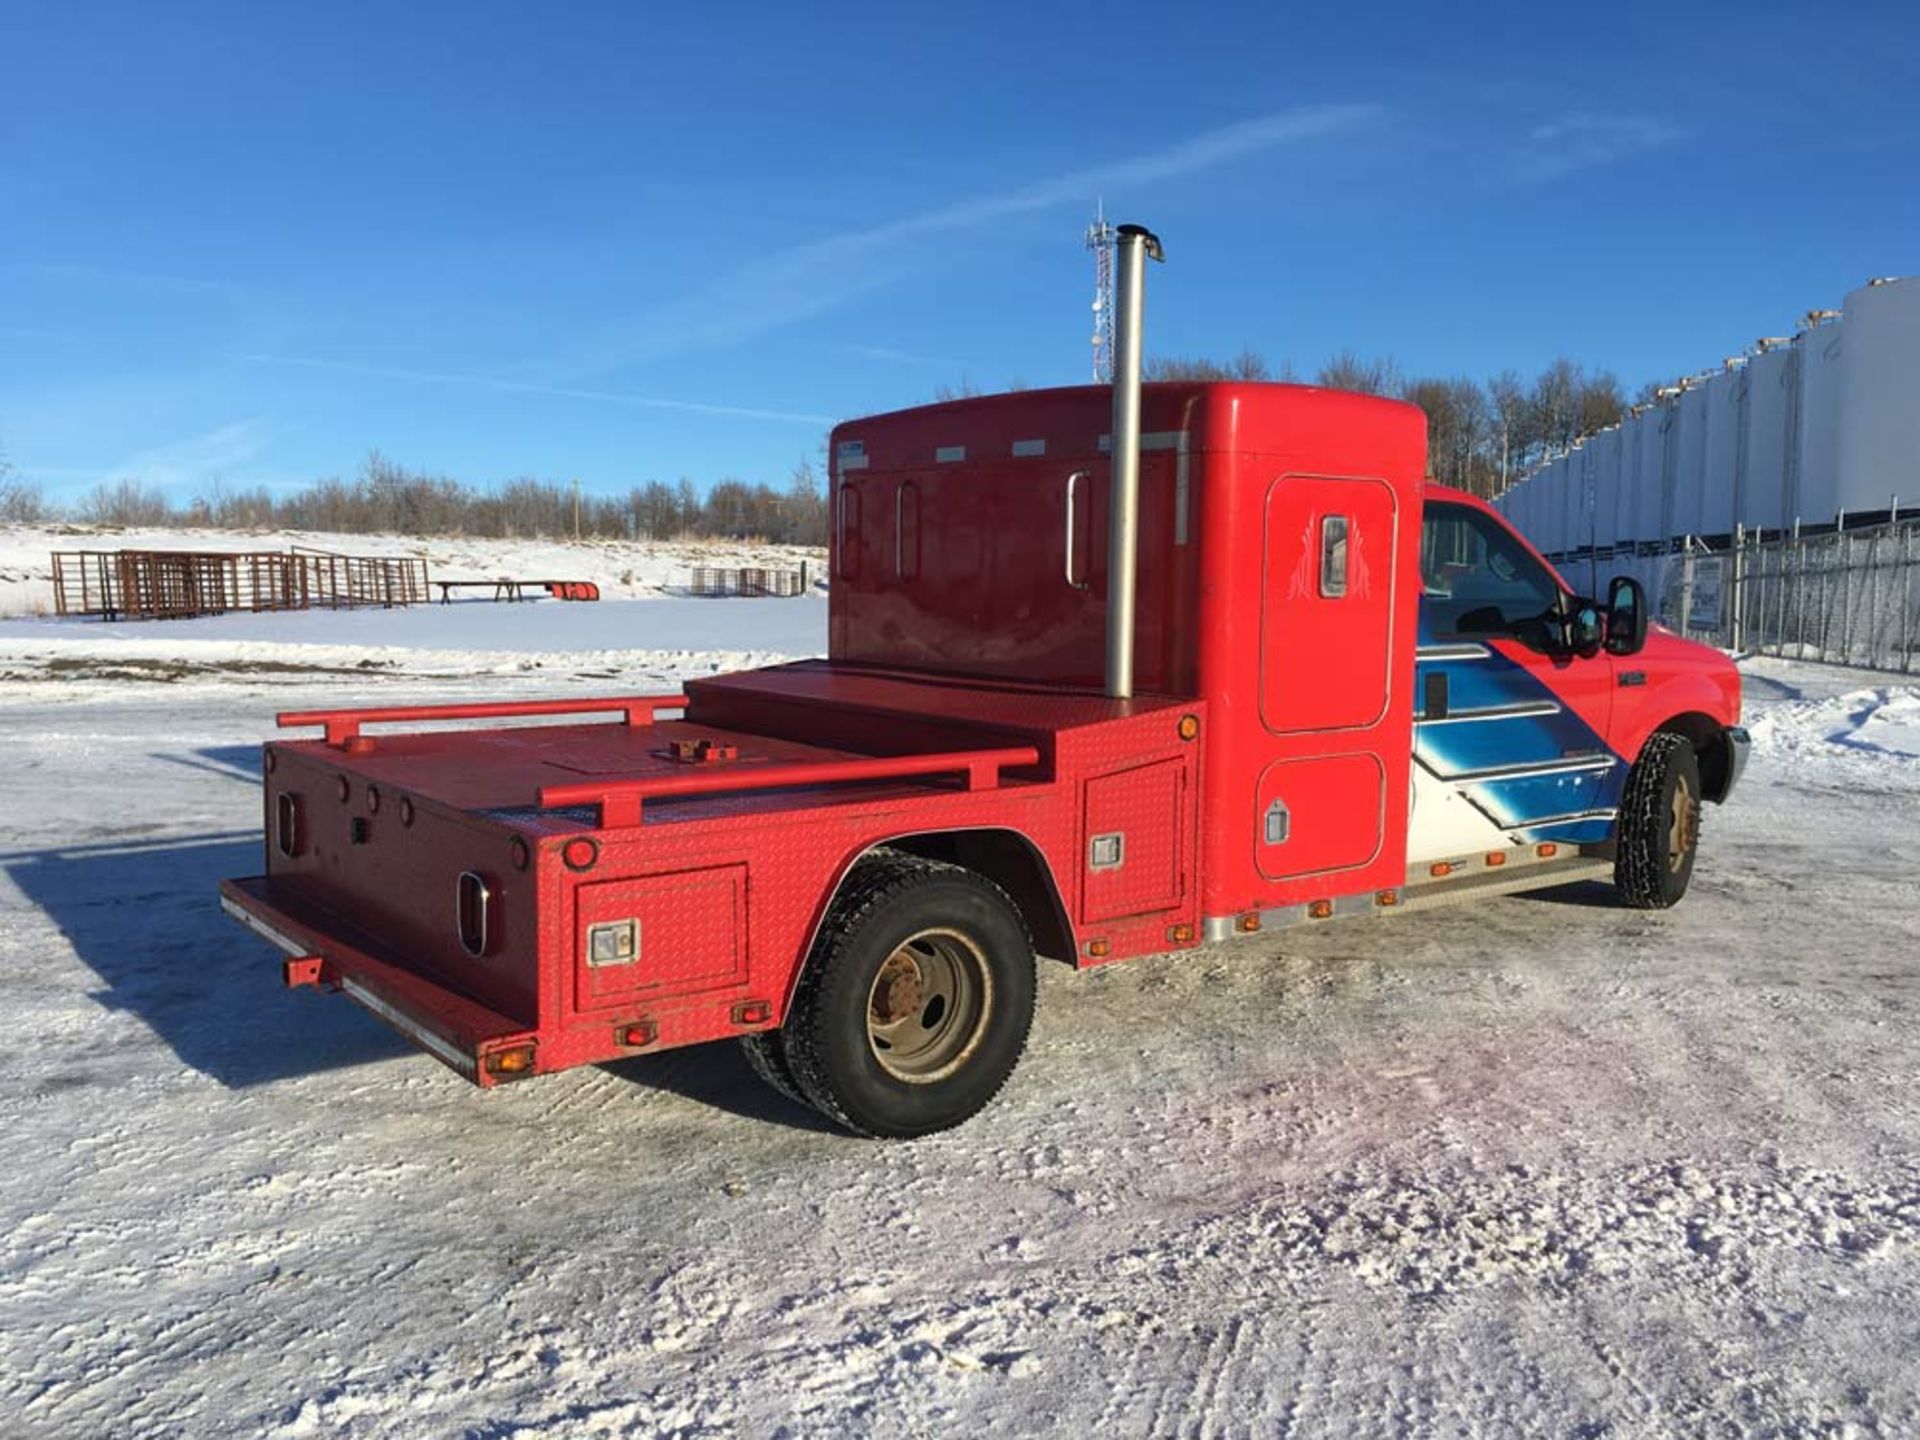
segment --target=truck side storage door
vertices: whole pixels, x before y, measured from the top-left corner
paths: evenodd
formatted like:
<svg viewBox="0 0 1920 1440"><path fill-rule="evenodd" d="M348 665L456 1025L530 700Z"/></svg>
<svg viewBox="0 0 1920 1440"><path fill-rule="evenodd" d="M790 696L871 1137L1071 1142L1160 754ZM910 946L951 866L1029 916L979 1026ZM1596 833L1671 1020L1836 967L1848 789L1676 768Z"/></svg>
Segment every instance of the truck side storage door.
<svg viewBox="0 0 1920 1440"><path fill-rule="evenodd" d="M1614 661L1603 651L1587 656L1569 653L1559 621L1567 600L1554 576L1496 516L1473 505L1435 500L1426 507L1422 531L1420 629L1416 684L1414 800L1408 858L1413 865L1499 845L1543 842L1590 843L1606 839L1624 767L1606 744L1613 702Z"/></svg>
<svg viewBox="0 0 1920 1440"><path fill-rule="evenodd" d="M1373 862L1386 842L1388 799L1381 745L1393 684L1391 644L1397 574L1398 504L1393 487L1378 479L1286 475L1273 482L1267 494L1258 697L1270 760L1254 782L1254 840L1257 868L1267 880L1279 881L1358 869Z"/></svg>

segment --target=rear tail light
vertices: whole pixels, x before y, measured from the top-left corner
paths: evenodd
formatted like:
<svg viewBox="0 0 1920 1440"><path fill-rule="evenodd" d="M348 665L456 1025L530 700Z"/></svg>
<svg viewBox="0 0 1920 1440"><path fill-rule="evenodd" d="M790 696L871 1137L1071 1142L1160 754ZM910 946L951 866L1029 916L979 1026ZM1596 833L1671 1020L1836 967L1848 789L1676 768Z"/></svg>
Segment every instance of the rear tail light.
<svg viewBox="0 0 1920 1440"><path fill-rule="evenodd" d="M277 848L284 857L293 858L300 853L302 839L300 805L298 796L290 792L283 792L277 797L276 808L275 835Z"/></svg>
<svg viewBox="0 0 1920 1440"><path fill-rule="evenodd" d="M477 958L485 955L489 940L492 891L483 877L473 871L461 873L457 885L456 920L461 945L468 955Z"/></svg>

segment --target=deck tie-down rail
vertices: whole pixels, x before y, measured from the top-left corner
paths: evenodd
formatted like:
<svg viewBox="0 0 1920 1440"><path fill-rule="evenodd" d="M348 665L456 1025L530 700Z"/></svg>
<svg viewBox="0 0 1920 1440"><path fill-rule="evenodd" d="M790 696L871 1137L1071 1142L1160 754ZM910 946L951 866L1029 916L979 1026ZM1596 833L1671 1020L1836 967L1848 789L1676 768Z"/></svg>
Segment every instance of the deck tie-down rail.
<svg viewBox="0 0 1920 1440"><path fill-rule="evenodd" d="M688 702L684 695L650 696L462 704L319 711L281 712L276 719L280 728L322 725L327 745L354 753L370 747L373 737L361 736L361 726L373 723L469 720L561 715L623 714L628 726L652 725L659 710L684 709Z"/></svg>
<svg viewBox="0 0 1920 1440"><path fill-rule="evenodd" d="M597 807L599 829L639 825L645 801L699 795L921 777L951 773L964 775L967 790L999 788L1002 769L1038 765L1039 750L1029 747L814 762L793 762L710 772L670 774L623 781L588 781L540 788L539 807L546 810L580 806Z"/></svg>

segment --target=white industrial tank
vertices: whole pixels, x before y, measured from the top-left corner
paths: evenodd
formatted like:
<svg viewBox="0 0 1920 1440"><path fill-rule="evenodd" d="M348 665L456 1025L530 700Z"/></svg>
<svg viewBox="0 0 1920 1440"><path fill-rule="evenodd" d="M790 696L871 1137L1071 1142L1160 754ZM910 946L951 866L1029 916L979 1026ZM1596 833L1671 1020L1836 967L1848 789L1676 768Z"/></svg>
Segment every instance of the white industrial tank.
<svg viewBox="0 0 1920 1440"><path fill-rule="evenodd" d="M1618 481L1613 498L1614 518L1612 530L1614 545L1618 548L1630 547L1634 541L1636 490L1639 469L1638 416L1628 415L1616 433L1616 445L1618 456Z"/></svg>
<svg viewBox="0 0 1920 1440"><path fill-rule="evenodd" d="M1580 457L1577 451L1570 451L1559 461L1558 474L1559 501L1557 507L1559 518L1559 535L1556 549L1563 554L1579 548L1582 529L1580 482Z"/></svg>
<svg viewBox="0 0 1920 1440"><path fill-rule="evenodd" d="M1550 554L1555 554L1565 549L1568 530L1567 523L1567 466L1565 456L1560 456L1549 462L1541 478L1543 493L1543 513L1541 519L1540 544Z"/></svg>
<svg viewBox="0 0 1920 1440"><path fill-rule="evenodd" d="M1615 541L1617 495L1620 481L1620 429L1616 426L1603 431L1590 442L1588 448L1592 456L1592 495L1591 528L1592 542L1596 548L1610 548Z"/></svg>
<svg viewBox="0 0 1920 1440"><path fill-rule="evenodd" d="M1662 402L1650 406L1640 415L1637 442L1640 452L1640 468L1636 488L1634 539L1641 542L1653 542L1665 538L1666 501L1665 496L1666 474L1665 464L1667 429L1670 418L1670 404Z"/></svg>
<svg viewBox="0 0 1920 1440"><path fill-rule="evenodd" d="M1903 505L1920 504L1920 279L1880 281L1849 293L1843 304L1844 343L1840 356L1840 419L1836 448L1835 508L1850 513L1887 510L1890 497L1897 494Z"/></svg>
<svg viewBox="0 0 1920 1440"><path fill-rule="evenodd" d="M1704 386L1704 444L1702 469L1699 482L1700 500L1697 531L1702 536L1732 535L1734 516L1734 501L1746 391L1746 378L1740 366L1732 365L1711 377Z"/></svg>
<svg viewBox="0 0 1920 1440"><path fill-rule="evenodd" d="M1682 415L1683 394L1676 390L1663 397L1661 403L1658 424L1661 435L1660 455L1661 459L1659 516L1654 538L1664 541L1675 535L1680 507L1678 496L1682 476L1681 457L1683 436Z"/></svg>
<svg viewBox="0 0 1920 1440"><path fill-rule="evenodd" d="M1785 504L1787 446L1790 438L1789 410L1792 352L1786 345L1769 345L1750 357L1745 370L1745 441L1738 484L1736 519L1744 527L1778 531L1791 523Z"/></svg>
<svg viewBox="0 0 1920 1440"><path fill-rule="evenodd" d="M1549 461L1534 473L1532 481L1535 494L1535 507L1530 520L1532 528L1529 537L1542 552L1550 553L1556 548L1557 540L1554 523L1556 494L1554 461Z"/></svg>
<svg viewBox="0 0 1920 1440"><path fill-rule="evenodd" d="M1592 452L1581 441L1568 457L1568 532L1564 550L1575 551L1585 549L1589 544Z"/></svg>
<svg viewBox="0 0 1920 1440"><path fill-rule="evenodd" d="M1674 537L1702 534L1704 525L1703 492L1709 407L1709 388L1704 382L1696 381L1683 391L1677 406L1677 424L1669 439L1677 445L1674 472L1673 500L1668 533Z"/></svg>
<svg viewBox="0 0 1920 1440"><path fill-rule="evenodd" d="M1838 496L1838 454L1840 437L1844 330L1839 322L1816 324L1795 337L1798 362L1797 447L1789 490L1789 525L1797 520L1808 525L1825 525L1835 522Z"/></svg>

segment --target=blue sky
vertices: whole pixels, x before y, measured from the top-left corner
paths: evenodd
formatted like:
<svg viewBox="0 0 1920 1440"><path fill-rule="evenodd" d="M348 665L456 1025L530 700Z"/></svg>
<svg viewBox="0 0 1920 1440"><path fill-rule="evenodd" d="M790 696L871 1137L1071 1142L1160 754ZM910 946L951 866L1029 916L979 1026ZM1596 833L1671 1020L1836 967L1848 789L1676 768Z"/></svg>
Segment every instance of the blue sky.
<svg viewBox="0 0 1920 1440"><path fill-rule="evenodd" d="M482 483L531 474L613 491L650 478L783 480L834 419L926 401L941 384L1076 383L1087 374L1091 267L1078 239L1095 201L1161 232L1170 260L1150 277L1150 352L1228 355L1250 346L1309 375L1330 352L1393 353L1406 371L1475 374L1537 367L1562 350L1637 382L1708 365L1876 275L1920 272L1920 6L957 6L361 4L104 5L0 3L0 454L57 495L128 475L177 492L353 474L366 452Z"/></svg>

